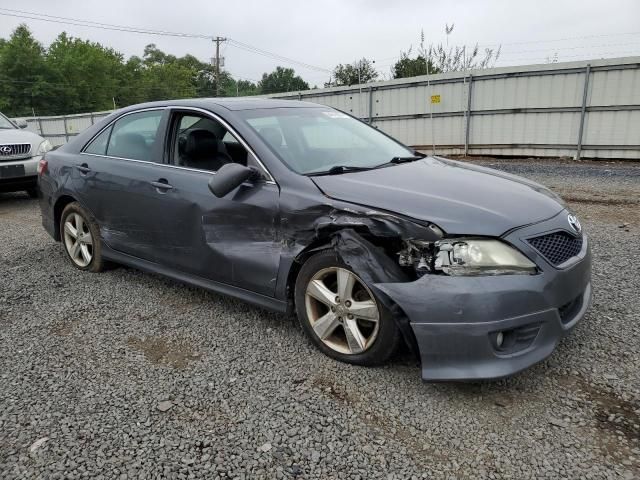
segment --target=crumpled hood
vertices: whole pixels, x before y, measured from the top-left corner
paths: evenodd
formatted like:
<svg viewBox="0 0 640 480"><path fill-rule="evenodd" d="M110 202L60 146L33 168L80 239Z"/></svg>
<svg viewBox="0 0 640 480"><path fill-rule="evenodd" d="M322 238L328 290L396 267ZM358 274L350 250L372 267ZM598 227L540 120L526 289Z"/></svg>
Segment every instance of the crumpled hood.
<svg viewBox="0 0 640 480"><path fill-rule="evenodd" d="M476 235L499 236L513 228L539 222L554 216L564 209L560 199L546 188L536 183L520 177L491 169L440 158L428 157L421 160L380 169L342 174L310 177L324 194L335 199L393 212L419 220L435 223L447 233L454 235Z"/></svg>
<svg viewBox="0 0 640 480"><path fill-rule="evenodd" d="M43 140L43 138L36 134L27 130L13 129L0 129L0 144L7 144L30 143L32 146L32 152L34 154L40 144Z"/></svg>

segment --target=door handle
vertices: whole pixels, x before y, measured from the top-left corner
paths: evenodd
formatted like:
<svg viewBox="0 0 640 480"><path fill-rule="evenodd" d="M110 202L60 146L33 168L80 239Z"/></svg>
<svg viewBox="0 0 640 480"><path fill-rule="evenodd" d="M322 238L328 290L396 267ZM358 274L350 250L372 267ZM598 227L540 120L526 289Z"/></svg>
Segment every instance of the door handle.
<svg viewBox="0 0 640 480"><path fill-rule="evenodd" d="M81 174L86 174L90 172L92 170L88 167L88 163L84 163L80 165L76 165L75 168L81 172Z"/></svg>
<svg viewBox="0 0 640 480"><path fill-rule="evenodd" d="M167 183L169 182L165 179L162 178L157 181L151 182L151 185L155 187L156 189L161 190L169 190L173 188L173 186Z"/></svg>

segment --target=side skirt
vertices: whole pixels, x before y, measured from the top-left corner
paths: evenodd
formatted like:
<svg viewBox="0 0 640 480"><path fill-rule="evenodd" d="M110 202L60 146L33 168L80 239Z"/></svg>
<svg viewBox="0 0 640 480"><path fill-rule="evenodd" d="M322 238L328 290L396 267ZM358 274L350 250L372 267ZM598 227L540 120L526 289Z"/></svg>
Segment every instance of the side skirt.
<svg viewBox="0 0 640 480"><path fill-rule="evenodd" d="M161 275L183 283L191 285L217 293L230 296L266 309L281 313L287 313L287 302L252 292L248 290L222 283L213 281L197 276L186 274L149 261L143 260L114 250L109 247L103 242L102 245L102 251L103 257L107 260L132 267L141 270Z"/></svg>

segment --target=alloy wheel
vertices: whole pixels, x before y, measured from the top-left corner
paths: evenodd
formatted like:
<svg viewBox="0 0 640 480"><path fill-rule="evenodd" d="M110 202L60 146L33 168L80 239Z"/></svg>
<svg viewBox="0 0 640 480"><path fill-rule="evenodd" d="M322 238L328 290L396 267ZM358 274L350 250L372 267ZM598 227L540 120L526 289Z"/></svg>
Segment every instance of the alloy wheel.
<svg viewBox="0 0 640 480"><path fill-rule="evenodd" d="M83 268L89 265L93 257L93 239L88 225L80 215L76 213L72 213L66 217L64 225L64 240L66 249L73 262L78 266Z"/></svg>
<svg viewBox="0 0 640 480"><path fill-rule="evenodd" d="M359 354L367 350L373 343L378 335L380 314L377 304L371 292L361 279L352 272L346 269L337 267L321 269L312 277L307 286L305 294L305 308L311 326L318 338L328 347L342 354Z"/></svg>

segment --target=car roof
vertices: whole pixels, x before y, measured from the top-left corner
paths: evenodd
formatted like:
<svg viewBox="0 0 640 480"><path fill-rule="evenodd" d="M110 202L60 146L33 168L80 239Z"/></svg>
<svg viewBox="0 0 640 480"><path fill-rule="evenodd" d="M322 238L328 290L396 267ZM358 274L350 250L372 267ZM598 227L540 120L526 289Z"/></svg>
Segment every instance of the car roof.
<svg viewBox="0 0 640 480"><path fill-rule="evenodd" d="M132 105L125 110L134 110L168 105L175 106L195 107L214 110L220 107L233 111L278 108L328 108L325 106L313 103L294 100L285 100L264 98L248 97L236 97L232 98L207 98L185 99L168 100Z"/></svg>

